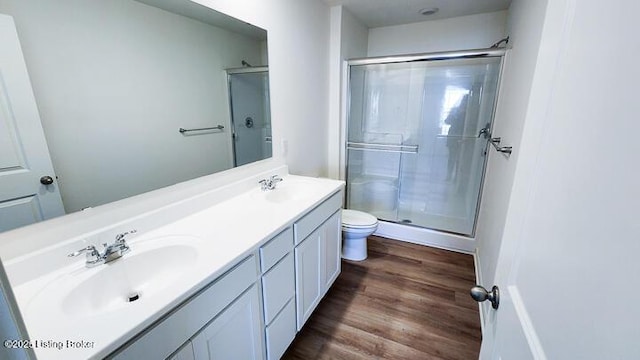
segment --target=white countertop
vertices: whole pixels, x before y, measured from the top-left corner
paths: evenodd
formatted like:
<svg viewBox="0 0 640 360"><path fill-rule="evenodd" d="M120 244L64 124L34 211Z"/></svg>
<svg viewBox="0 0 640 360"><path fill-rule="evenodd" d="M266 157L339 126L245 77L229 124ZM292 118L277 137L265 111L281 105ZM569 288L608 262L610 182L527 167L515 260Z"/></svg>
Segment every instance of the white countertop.
<svg viewBox="0 0 640 360"><path fill-rule="evenodd" d="M123 257L136 255L136 247L141 251L156 239L174 235L186 235L196 237L193 241L197 244L197 258L190 262L189 268L175 281L148 297L143 296L136 302L119 304L102 313L78 313L73 309L64 309L56 294L65 291L64 287L73 288L77 282L87 279L109 264L89 269L84 266L84 256L69 260L67 265L14 287L16 298L24 318L27 329L38 359L73 359L102 358L124 344L132 337L159 319L170 310L187 299L252 252L306 212L319 204L345 185L340 181L286 175L280 185L295 184L299 185L296 190L304 189L304 196L273 202L266 199L257 186L252 190L244 192L197 212L137 236L129 241L131 252ZM25 262L33 261L32 266L38 266L37 262L27 256L7 266L7 272L25 267ZM64 286L46 286L53 281ZM69 348L73 345L88 346L83 348ZM155 215L158 221L162 221L160 213ZM79 343L67 343L68 339Z"/></svg>

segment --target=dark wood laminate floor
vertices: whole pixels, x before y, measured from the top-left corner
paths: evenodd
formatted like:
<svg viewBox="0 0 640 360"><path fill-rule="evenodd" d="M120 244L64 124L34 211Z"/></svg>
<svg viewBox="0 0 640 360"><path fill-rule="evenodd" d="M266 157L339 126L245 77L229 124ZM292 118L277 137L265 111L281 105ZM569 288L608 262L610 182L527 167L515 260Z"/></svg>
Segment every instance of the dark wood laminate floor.
<svg viewBox="0 0 640 360"><path fill-rule="evenodd" d="M475 283L473 257L468 255L371 236L368 241L368 259L362 262L343 261L341 274L285 354L284 359L478 359L481 339L478 305L469 296L469 290Z"/></svg>

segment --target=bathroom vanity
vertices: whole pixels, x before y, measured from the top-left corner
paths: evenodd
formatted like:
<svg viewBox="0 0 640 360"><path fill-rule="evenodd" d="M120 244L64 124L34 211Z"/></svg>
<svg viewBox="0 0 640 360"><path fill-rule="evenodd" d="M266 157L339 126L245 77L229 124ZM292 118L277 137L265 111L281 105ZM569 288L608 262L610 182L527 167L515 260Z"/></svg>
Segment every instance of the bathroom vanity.
<svg viewBox="0 0 640 360"><path fill-rule="evenodd" d="M239 193L144 233L140 230L127 241L130 251L115 261L89 268L85 266L84 259L74 258L50 264L51 269L36 276L26 277L15 274L30 263L51 256L64 257L72 246L84 247L87 241L76 240L5 262L7 272L14 283L14 291L32 342L38 340L40 346L34 349L38 359L73 359L96 358L133 359L279 359L340 273L341 232L340 215L343 199L344 182L281 174L285 179L272 190L261 190L256 177L218 191ZM162 222L163 212L138 220ZM191 199L195 203L202 205L203 199ZM43 341L51 341L46 348ZM128 224L134 229L137 223Z"/></svg>

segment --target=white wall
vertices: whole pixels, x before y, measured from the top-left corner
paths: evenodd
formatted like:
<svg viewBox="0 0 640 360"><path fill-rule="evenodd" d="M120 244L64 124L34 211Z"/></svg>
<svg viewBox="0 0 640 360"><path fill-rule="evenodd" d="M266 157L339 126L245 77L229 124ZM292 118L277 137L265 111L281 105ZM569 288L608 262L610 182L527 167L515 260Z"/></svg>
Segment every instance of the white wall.
<svg viewBox="0 0 640 360"><path fill-rule="evenodd" d="M316 0L274 0L270 1L252 0L197 0L195 1L257 26L267 29L269 46L270 86L274 156L276 160L283 158L292 173L313 176L327 175L327 133L329 97L329 9L323 2Z"/></svg>
<svg viewBox="0 0 640 360"><path fill-rule="evenodd" d="M529 105L531 88L537 64L542 31L547 1L538 1L514 0L509 10L508 23L508 32L512 49L508 51L505 61L502 81L493 130L493 136L503 138L503 146L513 146L513 152L510 157L506 157L490 149L476 234L478 266L482 283L490 288L494 282L497 259L500 250L516 167L521 149L521 138Z"/></svg>
<svg viewBox="0 0 640 360"><path fill-rule="evenodd" d="M331 30L330 67L330 95L328 134L328 176L335 179L344 178L340 173L342 159L344 158L342 137L346 128L341 120L345 115L346 89L345 74L346 67L345 60L367 56L368 28L359 22L347 9L339 5L331 8Z"/></svg>
<svg viewBox="0 0 640 360"><path fill-rule="evenodd" d="M52 2L5 0L0 7L0 11L14 17L37 101L66 211L72 212L88 206L96 206L232 167L230 150L229 121L224 68L240 66L241 59L258 66L261 62L261 42L256 40L130 0L106 1L69 0ZM226 132L186 136L177 132L180 127L197 128L218 125L226 126Z"/></svg>
<svg viewBox="0 0 640 360"><path fill-rule="evenodd" d="M368 51L368 56L372 57L377 56L395 55L483 48L487 48L505 36L506 10L497 12L487 13L438 20L434 20L402 25L374 28L369 30Z"/></svg>
<svg viewBox="0 0 640 360"><path fill-rule="evenodd" d="M343 9L341 21L341 49L342 59L346 60L354 58L365 57L367 52L368 43L369 29L351 14L347 9Z"/></svg>

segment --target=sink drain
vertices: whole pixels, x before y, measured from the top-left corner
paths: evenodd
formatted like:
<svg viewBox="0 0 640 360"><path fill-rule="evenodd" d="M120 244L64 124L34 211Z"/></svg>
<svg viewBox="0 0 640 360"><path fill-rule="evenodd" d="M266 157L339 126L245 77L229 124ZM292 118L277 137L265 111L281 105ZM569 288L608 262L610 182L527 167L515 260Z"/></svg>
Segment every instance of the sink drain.
<svg viewBox="0 0 640 360"><path fill-rule="evenodd" d="M140 297L141 296L137 293L133 293L129 295L128 294L127 301L129 302L133 302L139 299Z"/></svg>

